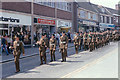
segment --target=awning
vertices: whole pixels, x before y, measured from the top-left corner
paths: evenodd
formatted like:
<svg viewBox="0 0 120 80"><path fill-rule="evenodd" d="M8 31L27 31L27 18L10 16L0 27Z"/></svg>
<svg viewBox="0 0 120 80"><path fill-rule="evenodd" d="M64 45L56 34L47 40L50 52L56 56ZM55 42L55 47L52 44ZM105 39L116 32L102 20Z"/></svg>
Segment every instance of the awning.
<svg viewBox="0 0 120 80"><path fill-rule="evenodd" d="M0 28L0 30L8 30L8 28Z"/></svg>

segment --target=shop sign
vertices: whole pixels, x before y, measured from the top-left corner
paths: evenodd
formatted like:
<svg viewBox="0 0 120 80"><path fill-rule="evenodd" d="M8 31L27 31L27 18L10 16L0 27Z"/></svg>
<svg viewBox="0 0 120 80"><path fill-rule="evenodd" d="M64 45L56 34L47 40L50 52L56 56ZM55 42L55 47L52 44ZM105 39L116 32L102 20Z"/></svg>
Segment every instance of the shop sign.
<svg viewBox="0 0 120 80"><path fill-rule="evenodd" d="M19 25L31 25L31 16L29 16L21 14L9 13L5 12L1 12L0 15L1 15L0 18L0 23L5 24Z"/></svg>
<svg viewBox="0 0 120 80"><path fill-rule="evenodd" d="M110 24L100 23L99 25L100 27L109 28L114 28L116 26L114 24Z"/></svg>
<svg viewBox="0 0 120 80"><path fill-rule="evenodd" d="M65 21L57 20L57 27L72 27L72 23L70 22Z"/></svg>
<svg viewBox="0 0 120 80"><path fill-rule="evenodd" d="M95 26L96 24L96 22L84 21L83 20L83 24L86 24L87 26L91 25Z"/></svg>
<svg viewBox="0 0 120 80"><path fill-rule="evenodd" d="M55 25L55 20L50 20L38 18L38 23L43 24L51 25Z"/></svg>
<svg viewBox="0 0 120 80"><path fill-rule="evenodd" d="M14 22L19 23L20 21L21 20L13 18L9 17L9 18L4 17L0 17L0 21L10 22Z"/></svg>

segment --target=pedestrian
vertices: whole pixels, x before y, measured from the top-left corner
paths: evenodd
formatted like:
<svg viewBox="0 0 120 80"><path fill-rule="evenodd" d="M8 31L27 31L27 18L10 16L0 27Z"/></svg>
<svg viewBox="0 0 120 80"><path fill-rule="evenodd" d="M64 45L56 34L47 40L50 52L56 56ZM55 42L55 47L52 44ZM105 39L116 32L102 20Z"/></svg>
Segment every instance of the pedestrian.
<svg viewBox="0 0 120 80"><path fill-rule="evenodd" d="M13 43L13 47L14 51L13 52L15 65L16 67L16 72L14 73L18 73L20 70L19 59L22 52L24 57L25 55L24 47L23 44L24 43L19 40L19 36L17 36L16 35L15 40Z"/></svg>
<svg viewBox="0 0 120 80"><path fill-rule="evenodd" d="M64 31L63 30L62 35L60 38L60 49L62 56L62 61L60 62L66 62L67 52L68 44L68 40L67 36L66 36Z"/></svg>
<svg viewBox="0 0 120 80"><path fill-rule="evenodd" d="M36 45L37 43L39 45L39 49L40 61L41 61L40 65L44 64L43 63L43 58L45 62L46 65L46 52L44 51L46 51L45 47L45 43L44 39L45 35L43 32L40 40L41 41L37 41Z"/></svg>
<svg viewBox="0 0 120 80"><path fill-rule="evenodd" d="M60 37L59 33L56 34L57 45L59 45Z"/></svg>
<svg viewBox="0 0 120 80"><path fill-rule="evenodd" d="M10 54L11 52L11 51L9 47L11 46L12 42L12 37L11 39L10 35L8 35L7 40L8 44L7 49Z"/></svg>
<svg viewBox="0 0 120 80"><path fill-rule="evenodd" d="M57 41L56 43L55 35L53 34L50 40L49 45L50 49L51 61L50 62L54 61L53 60L53 57L55 62L55 53L56 47Z"/></svg>
<svg viewBox="0 0 120 80"><path fill-rule="evenodd" d="M4 35L1 40L1 53L2 53L4 49L6 53L8 56L9 54L7 48L7 44L8 46L7 41L5 38L5 35Z"/></svg>

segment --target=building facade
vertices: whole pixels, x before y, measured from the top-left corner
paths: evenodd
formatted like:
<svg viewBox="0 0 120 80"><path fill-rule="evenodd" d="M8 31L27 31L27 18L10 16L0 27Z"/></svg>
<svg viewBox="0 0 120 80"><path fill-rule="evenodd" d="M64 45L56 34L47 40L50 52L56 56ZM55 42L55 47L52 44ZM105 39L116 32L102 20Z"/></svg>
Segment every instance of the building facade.
<svg viewBox="0 0 120 80"><path fill-rule="evenodd" d="M58 3L52 2L39 2L39 0L35 0L32 4L32 2L4 2L2 3L2 7L0 11L2 15L0 18L1 27L0 28L0 34L3 35L8 35L17 34L17 32L21 32L24 31L26 32L22 32L28 37L29 34L29 39L25 39L25 41L28 45L28 43L31 44L30 42L35 42L33 41L29 41L32 40L34 40L35 35L36 37L37 35L37 39L40 39L40 34L44 32L46 32L48 34L53 34L55 32L64 31L69 32L67 31L71 31L72 27L72 4L67 2L56 2ZM27 40L30 40L28 41L27 43ZM33 15L32 13L33 11ZM6 21L7 19L7 23ZM32 37L33 39L31 39Z"/></svg>
<svg viewBox="0 0 120 80"><path fill-rule="evenodd" d="M92 3L86 2L80 2L76 5L78 5L77 12L77 25L78 23L77 28L80 32L81 30L84 31L90 31L88 30L94 31L98 31L99 30L98 21L98 14L96 10L95 10L91 4Z"/></svg>

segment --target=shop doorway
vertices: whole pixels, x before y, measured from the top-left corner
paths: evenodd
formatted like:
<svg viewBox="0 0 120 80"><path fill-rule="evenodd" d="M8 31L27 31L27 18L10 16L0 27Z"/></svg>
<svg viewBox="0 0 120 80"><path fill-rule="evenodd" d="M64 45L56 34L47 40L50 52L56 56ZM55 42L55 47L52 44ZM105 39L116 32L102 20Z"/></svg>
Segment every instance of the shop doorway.
<svg viewBox="0 0 120 80"><path fill-rule="evenodd" d="M8 35L8 30L0 30L0 35Z"/></svg>
<svg viewBox="0 0 120 80"><path fill-rule="evenodd" d="M55 26L50 26L50 33L51 35L55 33L53 32L56 32L56 30Z"/></svg>

